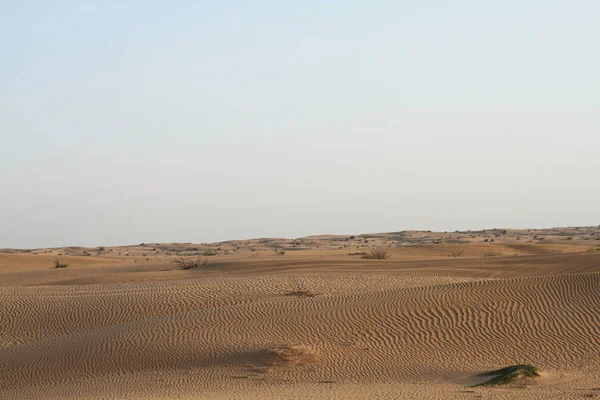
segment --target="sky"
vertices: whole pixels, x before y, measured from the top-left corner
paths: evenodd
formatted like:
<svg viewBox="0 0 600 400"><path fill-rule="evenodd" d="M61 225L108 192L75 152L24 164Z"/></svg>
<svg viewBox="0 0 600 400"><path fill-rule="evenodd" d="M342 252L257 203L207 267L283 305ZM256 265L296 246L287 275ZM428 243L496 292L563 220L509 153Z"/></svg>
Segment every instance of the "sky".
<svg viewBox="0 0 600 400"><path fill-rule="evenodd" d="M600 224L600 2L595 0L415 1L390 0L220 1L182 0L169 2L156 0L68 1L0 1L0 248L119 245L147 242L205 242L262 237L299 237L312 234L351 234L415 229L444 231L491 228L533 228Z"/></svg>

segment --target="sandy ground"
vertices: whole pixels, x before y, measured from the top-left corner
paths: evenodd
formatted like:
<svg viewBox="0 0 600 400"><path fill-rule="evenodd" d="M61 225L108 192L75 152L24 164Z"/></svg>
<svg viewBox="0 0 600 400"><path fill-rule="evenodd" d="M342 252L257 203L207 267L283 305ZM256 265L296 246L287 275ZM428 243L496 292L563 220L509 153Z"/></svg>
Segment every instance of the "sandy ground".
<svg viewBox="0 0 600 400"><path fill-rule="evenodd" d="M299 241L239 241L213 245L163 244L95 249L41 249L27 252L7 251L0 253L0 399L292 399L319 398L355 399L446 398L542 398L547 399L600 398L600 252L595 251L595 231L585 231L589 238L532 240L516 240L516 235L498 236L492 245L485 233L460 243L421 242L389 246L391 260L369 260L348 254L361 250L364 239L327 236L304 239L317 243L308 248ZM495 387L472 387L478 373L520 363L531 363L544 371L540 379ZM220 249L199 268L180 270L171 262L177 254L190 256L210 248ZM389 235L371 238L364 249L389 244ZM69 267L57 269L52 264L57 257ZM435 236L429 233L410 233L416 237ZM298 290L308 291L303 295L289 294Z"/></svg>

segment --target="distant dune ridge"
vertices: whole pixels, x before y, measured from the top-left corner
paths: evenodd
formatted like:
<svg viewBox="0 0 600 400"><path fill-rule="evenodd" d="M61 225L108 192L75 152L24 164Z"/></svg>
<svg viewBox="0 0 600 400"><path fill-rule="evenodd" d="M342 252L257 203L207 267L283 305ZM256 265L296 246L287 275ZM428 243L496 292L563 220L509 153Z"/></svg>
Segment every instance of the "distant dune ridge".
<svg viewBox="0 0 600 400"><path fill-rule="evenodd" d="M0 399L162 399L445 398L517 398L572 399L600 397L600 239L598 227L540 230L501 230L443 233L414 231L350 236L328 235L296 239L260 239L210 244L147 244L121 247L2 250L0 262ZM520 364L530 364L540 369L539 377L519 378L507 384L482 386L482 373ZM358 253L383 248L391 258L380 260L362 259ZM182 257L199 261L187 269L172 261ZM67 265L55 269L56 259Z"/></svg>

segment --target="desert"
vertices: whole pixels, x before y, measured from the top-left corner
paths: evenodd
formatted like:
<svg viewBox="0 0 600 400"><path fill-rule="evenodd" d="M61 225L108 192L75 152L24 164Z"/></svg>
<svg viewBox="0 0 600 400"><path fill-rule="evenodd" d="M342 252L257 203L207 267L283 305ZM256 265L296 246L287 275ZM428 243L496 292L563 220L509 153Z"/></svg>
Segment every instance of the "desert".
<svg viewBox="0 0 600 400"><path fill-rule="evenodd" d="M0 256L0 399L138 399L449 398L574 399L600 397L600 227L575 227L531 230L492 229L483 231L440 232L416 231L354 235L325 235L291 239L270 238L212 243L145 243L132 246L29 249L3 249ZM517 365L532 366L538 373L494 384L483 373Z"/></svg>
<svg viewBox="0 0 600 400"><path fill-rule="evenodd" d="M600 50L600 0L277 1L3 0L0 14L0 400L251 400L518 399L551 400L600 398Z"/></svg>

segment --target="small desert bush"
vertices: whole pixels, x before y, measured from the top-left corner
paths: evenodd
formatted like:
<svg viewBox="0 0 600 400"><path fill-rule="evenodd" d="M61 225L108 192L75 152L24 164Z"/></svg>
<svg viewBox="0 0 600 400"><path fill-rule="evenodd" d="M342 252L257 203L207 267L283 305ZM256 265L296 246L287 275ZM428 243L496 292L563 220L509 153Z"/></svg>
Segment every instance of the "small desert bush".
<svg viewBox="0 0 600 400"><path fill-rule="evenodd" d="M290 283L290 290L288 290L285 294L290 296L307 297L314 297L316 294L307 288L305 287L303 283L293 278L291 278Z"/></svg>
<svg viewBox="0 0 600 400"><path fill-rule="evenodd" d="M67 264L61 263L58 259L56 260L55 261L55 268L67 268L68 266Z"/></svg>
<svg viewBox="0 0 600 400"><path fill-rule="evenodd" d="M276 255L280 255L281 256L285 255L286 252L283 250L281 250L275 249L274 252Z"/></svg>
<svg viewBox="0 0 600 400"><path fill-rule="evenodd" d="M491 257L497 257L501 255L501 253L496 251L489 251L484 253L484 257L488 258Z"/></svg>
<svg viewBox="0 0 600 400"><path fill-rule="evenodd" d="M202 256L215 256L217 255L217 251L212 249L207 249L209 250L205 250L202 254Z"/></svg>
<svg viewBox="0 0 600 400"><path fill-rule="evenodd" d="M368 253L363 255L362 254L361 258L366 259L373 259L382 260L389 259L391 256L388 250L383 247L377 247L373 249Z"/></svg>
<svg viewBox="0 0 600 400"><path fill-rule="evenodd" d="M187 258L181 257L181 258L174 260L173 263L174 264L181 270L187 270L200 267L201 266L203 266L207 264L207 260L200 257L196 258Z"/></svg>

